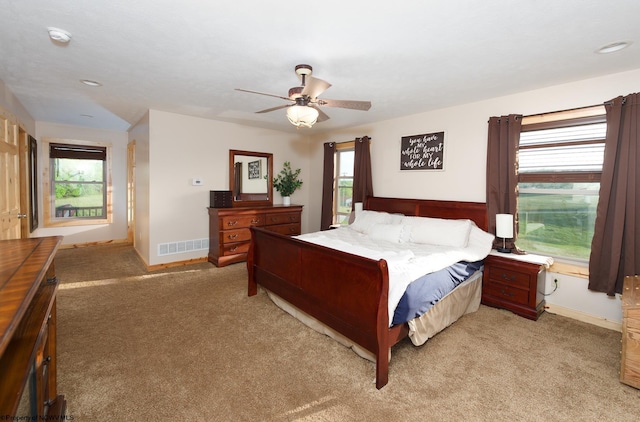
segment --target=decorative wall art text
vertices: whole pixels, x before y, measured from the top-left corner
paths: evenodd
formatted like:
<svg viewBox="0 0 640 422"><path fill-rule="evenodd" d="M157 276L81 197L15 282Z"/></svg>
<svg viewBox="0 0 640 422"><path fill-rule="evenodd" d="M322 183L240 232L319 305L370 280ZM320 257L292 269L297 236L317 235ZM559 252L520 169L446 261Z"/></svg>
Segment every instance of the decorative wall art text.
<svg viewBox="0 0 640 422"><path fill-rule="evenodd" d="M444 170L444 132L438 132L436 133L409 136L401 137L400 170Z"/></svg>

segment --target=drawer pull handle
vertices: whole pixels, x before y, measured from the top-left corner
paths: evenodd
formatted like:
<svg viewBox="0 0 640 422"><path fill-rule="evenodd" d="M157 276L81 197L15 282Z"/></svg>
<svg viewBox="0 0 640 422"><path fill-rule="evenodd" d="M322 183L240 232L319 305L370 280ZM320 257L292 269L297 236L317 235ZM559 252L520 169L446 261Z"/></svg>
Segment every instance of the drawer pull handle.
<svg viewBox="0 0 640 422"><path fill-rule="evenodd" d="M237 250L238 248L238 246L235 246L229 249L231 250L229 251L233 252Z"/></svg>
<svg viewBox="0 0 640 422"><path fill-rule="evenodd" d="M258 219L253 219L255 220L251 220L251 224L257 224L261 221Z"/></svg>
<svg viewBox="0 0 640 422"><path fill-rule="evenodd" d="M278 218L276 217L271 217L271 221L273 222L277 222L278 220Z"/></svg>
<svg viewBox="0 0 640 422"><path fill-rule="evenodd" d="M237 225L238 221L237 220L235 221L230 221L226 224L228 224L228 226L233 226Z"/></svg>
<svg viewBox="0 0 640 422"><path fill-rule="evenodd" d="M507 274L503 273L502 276L502 278L510 281L515 281L516 279L516 277L514 276L507 276Z"/></svg>
<svg viewBox="0 0 640 422"><path fill-rule="evenodd" d="M227 238L232 239L236 239L238 236L238 234L231 234L227 236L229 237Z"/></svg>
<svg viewBox="0 0 640 422"><path fill-rule="evenodd" d="M508 292L503 289L502 289L499 291L503 294L502 295L506 296L513 297L513 292Z"/></svg>

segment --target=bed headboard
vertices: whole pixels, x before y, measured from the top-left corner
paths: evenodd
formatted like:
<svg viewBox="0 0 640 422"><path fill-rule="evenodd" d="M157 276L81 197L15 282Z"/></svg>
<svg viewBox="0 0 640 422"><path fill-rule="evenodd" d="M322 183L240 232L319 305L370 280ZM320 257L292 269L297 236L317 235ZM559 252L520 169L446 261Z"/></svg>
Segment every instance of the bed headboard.
<svg viewBox="0 0 640 422"><path fill-rule="evenodd" d="M488 219L487 208L485 203L459 201L445 201L395 198L372 197L368 197L364 205L364 209L376 211L382 211L392 213L399 213L410 216L416 216L453 219L469 219L475 222L478 227L486 231L488 230Z"/></svg>

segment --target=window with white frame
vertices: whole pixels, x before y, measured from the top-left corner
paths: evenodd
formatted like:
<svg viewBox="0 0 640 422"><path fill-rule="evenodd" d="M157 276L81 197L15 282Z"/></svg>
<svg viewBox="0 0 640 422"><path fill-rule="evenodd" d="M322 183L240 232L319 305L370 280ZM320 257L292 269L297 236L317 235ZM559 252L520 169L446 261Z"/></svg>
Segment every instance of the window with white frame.
<svg viewBox="0 0 640 422"><path fill-rule="evenodd" d="M352 208L354 165L355 150L353 141L348 143L338 144L336 148L334 167L335 171L334 178L333 220L333 224L346 225L349 223L349 219Z"/></svg>
<svg viewBox="0 0 640 422"><path fill-rule="evenodd" d="M606 129L604 109L598 114L586 117L562 119L530 124L523 123L518 152L519 184L518 209L519 224L517 244L521 249L531 252L583 261L589 260L591 242L593 235L604 152Z"/></svg>
<svg viewBox="0 0 640 422"><path fill-rule="evenodd" d="M56 226L111 223L111 208L110 167L109 163L110 147L106 145L87 142L67 140L56 140L44 142L49 158L44 168L48 186L44 189L45 201L45 225Z"/></svg>

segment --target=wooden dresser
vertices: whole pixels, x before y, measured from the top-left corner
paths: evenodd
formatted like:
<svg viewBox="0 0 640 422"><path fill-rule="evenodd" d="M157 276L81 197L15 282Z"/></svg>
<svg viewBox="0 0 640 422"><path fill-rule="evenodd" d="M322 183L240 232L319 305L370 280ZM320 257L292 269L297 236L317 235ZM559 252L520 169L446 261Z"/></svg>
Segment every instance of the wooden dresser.
<svg viewBox="0 0 640 422"><path fill-rule="evenodd" d="M254 226L262 227L268 230L287 235L301 235L301 221L302 205L283 206L278 204L273 206L218 208L209 208L209 249L208 260L219 267L246 260L251 238L251 233L249 227Z"/></svg>
<svg viewBox="0 0 640 422"><path fill-rule="evenodd" d="M502 254L494 251L485 258L484 265L482 296L482 303L489 306L507 309L519 315L529 319L536 320L544 310L544 297L542 293L545 279L545 267L542 263L530 262L519 260L517 255L511 254Z"/></svg>
<svg viewBox="0 0 640 422"><path fill-rule="evenodd" d="M621 360L620 381L636 388L640 388L640 275L625 277L623 285L622 296L622 308L623 312L622 331L622 341Z"/></svg>
<svg viewBox="0 0 640 422"><path fill-rule="evenodd" d="M0 416L10 418L6 420L64 420L65 407L66 403L63 396L57 394L56 347L56 295L59 282L55 276L54 257L63 237L36 238L0 241L0 359Z"/></svg>

